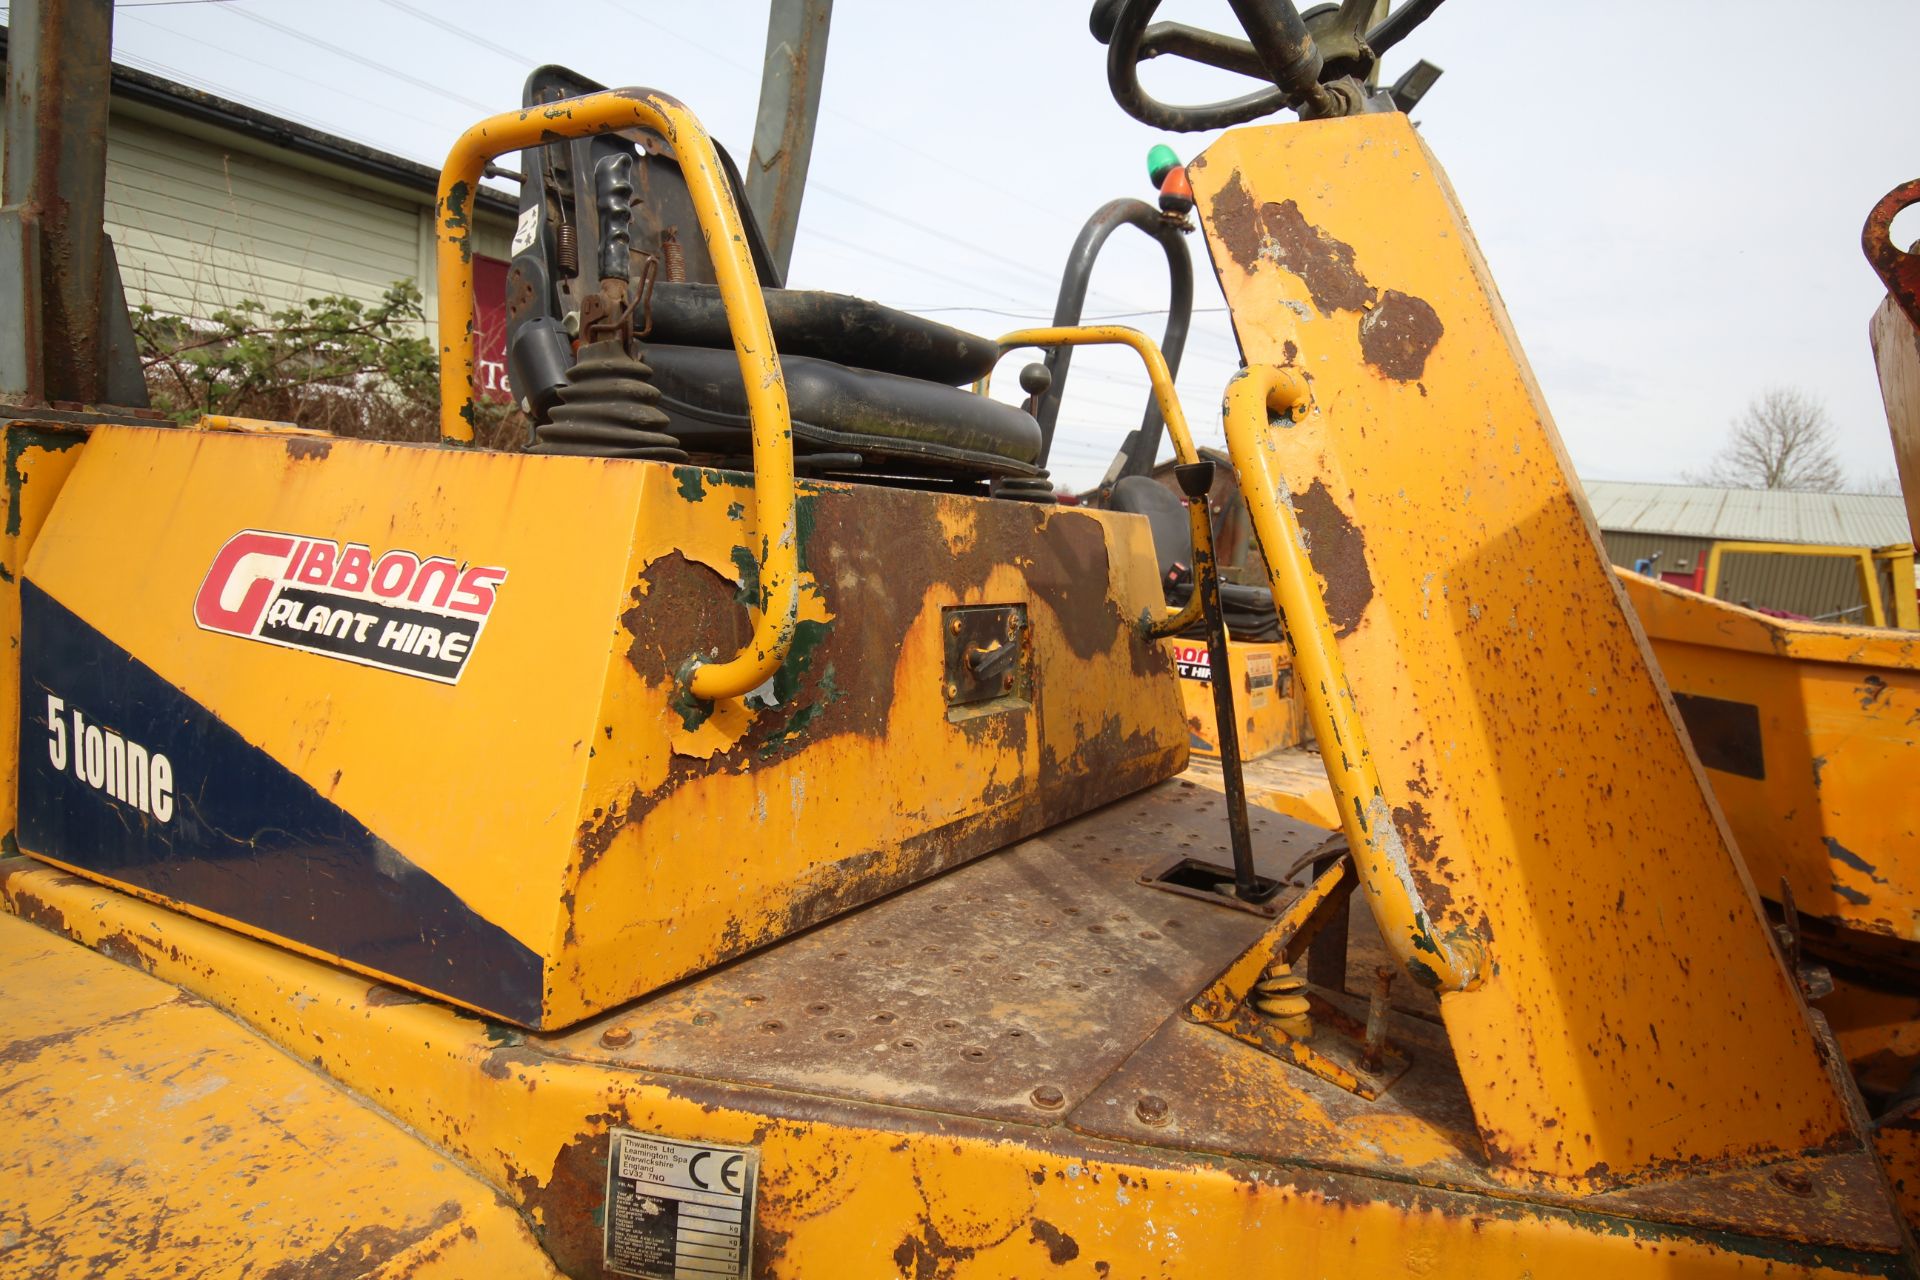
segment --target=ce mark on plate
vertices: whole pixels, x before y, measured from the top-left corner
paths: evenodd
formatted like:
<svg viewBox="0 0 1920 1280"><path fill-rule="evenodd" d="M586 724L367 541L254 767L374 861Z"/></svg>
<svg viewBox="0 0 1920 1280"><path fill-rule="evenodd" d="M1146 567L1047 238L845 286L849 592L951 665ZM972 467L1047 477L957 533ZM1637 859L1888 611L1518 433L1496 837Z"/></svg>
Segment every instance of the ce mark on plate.
<svg viewBox="0 0 1920 1280"><path fill-rule="evenodd" d="M744 1188L742 1182L745 1160L744 1154L726 1153L702 1149L688 1161L687 1175L697 1188L708 1191L721 1190L736 1196L742 1195ZM710 1166L703 1172L703 1166L712 1161L719 1161L717 1172Z"/></svg>

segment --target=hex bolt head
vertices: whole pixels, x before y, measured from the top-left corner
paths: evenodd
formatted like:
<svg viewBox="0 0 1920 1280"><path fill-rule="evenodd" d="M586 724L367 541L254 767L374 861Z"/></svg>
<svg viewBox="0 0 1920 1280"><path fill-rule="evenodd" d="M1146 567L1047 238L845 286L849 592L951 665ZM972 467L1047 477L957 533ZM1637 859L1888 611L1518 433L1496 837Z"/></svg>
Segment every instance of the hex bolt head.
<svg viewBox="0 0 1920 1280"><path fill-rule="evenodd" d="M600 1037L600 1043L603 1047L612 1048L620 1048L629 1045L633 1039L633 1032L625 1026L614 1026L604 1031Z"/></svg>
<svg viewBox="0 0 1920 1280"><path fill-rule="evenodd" d="M957 636L962 632L962 619L956 616L950 621L949 628L950 633Z"/></svg>
<svg viewBox="0 0 1920 1280"><path fill-rule="evenodd" d="M1034 1105L1042 1109L1053 1110L1063 1106L1065 1099L1061 1090L1051 1085L1040 1085L1033 1090L1030 1097Z"/></svg>
<svg viewBox="0 0 1920 1280"><path fill-rule="evenodd" d="M1143 1095L1137 1100L1134 1110L1135 1117L1140 1123L1151 1126L1161 1126L1168 1122L1168 1105L1164 1099L1156 1095Z"/></svg>

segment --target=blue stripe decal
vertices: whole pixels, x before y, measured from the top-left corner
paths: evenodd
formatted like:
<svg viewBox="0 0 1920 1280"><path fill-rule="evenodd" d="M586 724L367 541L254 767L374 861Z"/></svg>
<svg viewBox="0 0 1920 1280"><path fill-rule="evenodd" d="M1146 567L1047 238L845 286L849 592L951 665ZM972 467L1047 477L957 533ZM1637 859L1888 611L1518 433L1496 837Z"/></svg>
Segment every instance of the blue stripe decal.
<svg viewBox="0 0 1920 1280"><path fill-rule="evenodd" d="M22 697L18 839L23 848L252 926L530 1026L539 1026L542 997L541 959L317 790L31 582L22 581Z"/></svg>

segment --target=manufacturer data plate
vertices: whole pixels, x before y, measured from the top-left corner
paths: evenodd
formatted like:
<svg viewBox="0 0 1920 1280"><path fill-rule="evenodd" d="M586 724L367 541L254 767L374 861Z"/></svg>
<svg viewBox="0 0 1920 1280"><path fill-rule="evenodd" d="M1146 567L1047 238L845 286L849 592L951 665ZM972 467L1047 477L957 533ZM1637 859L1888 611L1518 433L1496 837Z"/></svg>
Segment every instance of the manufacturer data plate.
<svg viewBox="0 0 1920 1280"><path fill-rule="evenodd" d="M750 1263L758 1153L755 1149L682 1142L617 1129L611 1130L605 1220L605 1270L615 1274L654 1280L746 1280Z"/></svg>

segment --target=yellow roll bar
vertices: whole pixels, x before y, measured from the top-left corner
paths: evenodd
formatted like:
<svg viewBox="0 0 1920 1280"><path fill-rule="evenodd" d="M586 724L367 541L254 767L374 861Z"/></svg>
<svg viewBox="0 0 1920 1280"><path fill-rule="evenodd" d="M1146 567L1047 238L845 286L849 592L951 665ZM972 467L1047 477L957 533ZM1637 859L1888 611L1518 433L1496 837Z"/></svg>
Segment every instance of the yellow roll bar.
<svg viewBox="0 0 1920 1280"><path fill-rule="evenodd" d="M1003 335L997 343L1000 358L1017 348L1093 345L1124 345L1133 349L1145 364L1156 403L1180 463L1193 463L1200 460L1164 358L1158 346L1142 332L1125 326L1097 325L1048 327L1018 330ZM1172 635L1184 630L1199 620L1203 603L1196 573L1195 587L1186 606L1154 625L1154 635Z"/></svg>
<svg viewBox="0 0 1920 1280"><path fill-rule="evenodd" d="M797 617L797 560L792 439L787 395L763 299L742 224L711 140L692 113L674 98L642 87L598 92L487 118L467 129L453 145L441 174L436 212L442 440L455 445L473 440L475 346L472 244L474 197L487 162L504 153L552 141L645 126L663 135L678 158L715 274L741 371L751 421L756 529L762 541L758 578L765 596L748 645L727 662L711 662L692 654L682 672L692 695L706 701L743 696L777 672L789 650Z"/></svg>
<svg viewBox="0 0 1920 1280"><path fill-rule="evenodd" d="M1327 610L1285 482L1272 464L1275 447L1269 428L1269 411L1298 421L1311 403L1307 383L1295 370L1261 364L1241 371L1229 384L1225 398L1225 429L1231 457L1269 570L1274 597L1292 639L1295 664L1307 694L1307 708L1356 865L1381 934L1398 962L1416 979L1440 992L1468 991L1482 982L1486 957L1475 941L1438 936L1413 880L1404 844L1395 827L1351 692Z"/></svg>

